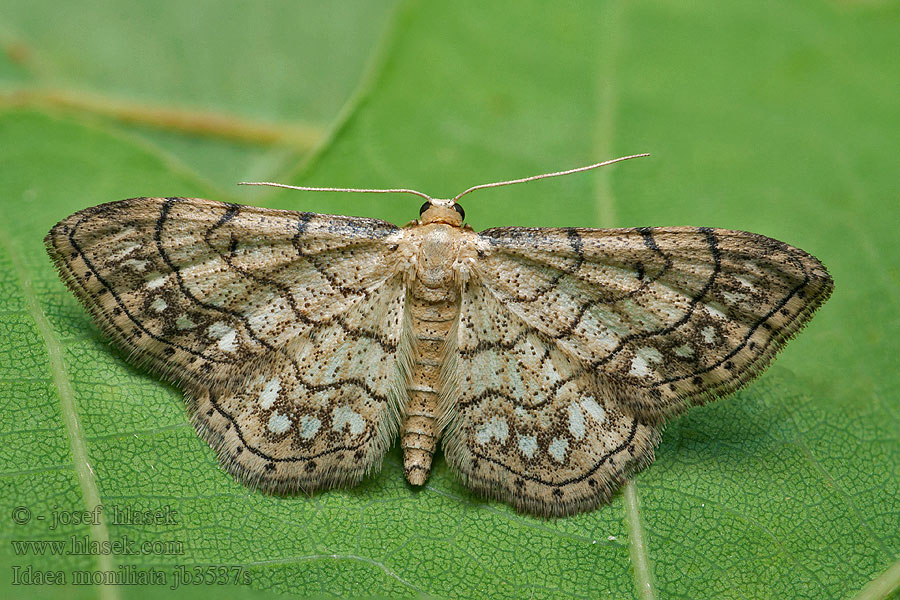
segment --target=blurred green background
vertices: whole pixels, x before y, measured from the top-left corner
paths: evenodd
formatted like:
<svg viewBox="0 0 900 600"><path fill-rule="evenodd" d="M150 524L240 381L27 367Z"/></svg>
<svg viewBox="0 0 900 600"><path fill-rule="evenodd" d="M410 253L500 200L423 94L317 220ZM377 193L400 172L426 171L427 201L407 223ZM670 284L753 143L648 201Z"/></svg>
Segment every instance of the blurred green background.
<svg viewBox="0 0 900 600"><path fill-rule="evenodd" d="M388 2L47 2L4 0L0 15L0 548L0 596L11 597L145 598L166 594L180 565L223 568L242 579L182 586L176 594L223 596L585 598L886 598L900 586L900 315L900 261L897 152L900 147L900 11L897 2L868 0L725 3L712 0L484 3ZM653 156L581 175L480 192L464 202L472 227L700 225L751 230L784 240L817 255L835 276L836 293L766 374L739 394L685 415L667 428L655 462L607 506L577 517L548 521L518 515L504 504L481 501L456 482L441 457L425 489L406 486L396 448L381 471L356 489L281 500L248 491L218 468L212 451L192 432L178 391L130 365L108 345L53 272L40 240L54 222L86 206L132 196L187 195L273 207L378 217L401 224L416 217L420 201L406 197L288 193L234 186L245 179L334 186L409 187L446 197L475 184L563 169L637 152ZM17 542L72 540L180 542L179 554L36 555ZM84 510L98 503L142 510L174 510L177 522L159 525L47 524L54 512ZM127 573L163 572L168 585L76 587L23 585L50 570Z"/></svg>

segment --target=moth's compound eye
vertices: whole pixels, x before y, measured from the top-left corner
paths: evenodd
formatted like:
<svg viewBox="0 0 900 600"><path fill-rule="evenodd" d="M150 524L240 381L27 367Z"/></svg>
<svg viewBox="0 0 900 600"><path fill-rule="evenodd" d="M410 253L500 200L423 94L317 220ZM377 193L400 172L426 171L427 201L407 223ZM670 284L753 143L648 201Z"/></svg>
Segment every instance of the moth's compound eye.
<svg viewBox="0 0 900 600"><path fill-rule="evenodd" d="M419 212L420 216L421 217L426 210L431 206L431 203L426 201L421 207Z"/></svg>
<svg viewBox="0 0 900 600"><path fill-rule="evenodd" d="M453 207L460 216L460 217L463 221L465 218L465 212L462 206L458 204L454 203Z"/></svg>

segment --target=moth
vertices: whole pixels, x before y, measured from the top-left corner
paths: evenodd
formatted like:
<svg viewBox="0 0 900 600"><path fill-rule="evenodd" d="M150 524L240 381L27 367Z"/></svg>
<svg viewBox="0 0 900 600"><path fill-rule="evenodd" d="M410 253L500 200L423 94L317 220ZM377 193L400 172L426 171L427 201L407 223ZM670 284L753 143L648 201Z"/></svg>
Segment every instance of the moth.
<svg viewBox="0 0 900 600"><path fill-rule="evenodd" d="M338 190L410 192L426 198L418 219L401 227L376 219L268 209L190 198L134 198L87 208L61 221L46 235L45 244L63 279L103 330L133 361L176 383L184 391L191 420L228 472L246 485L281 495L356 484L380 468L386 451L399 434L405 478L412 486L426 483L439 441L449 466L471 490L537 516L563 516L589 510L608 500L625 479L652 462L661 424L688 408L731 393L756 377L831 294L833 281L820 261L802 250L759 234L702 227L653 227L612 229L499 227L476 232L466 224L459 198L473 190L576 172L631 158L625 157L587 167L471 188L451 200L434 199L415 190Z"/></svg>

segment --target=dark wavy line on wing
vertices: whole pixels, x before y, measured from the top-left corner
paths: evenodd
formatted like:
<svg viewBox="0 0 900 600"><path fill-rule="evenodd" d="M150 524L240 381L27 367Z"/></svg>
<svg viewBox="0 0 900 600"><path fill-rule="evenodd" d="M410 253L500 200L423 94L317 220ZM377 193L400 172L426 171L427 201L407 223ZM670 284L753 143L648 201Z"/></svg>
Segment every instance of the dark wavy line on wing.
<svg viewBox="0 0 900 600"><path fill-rule="evenodd" d="M493 458L478 453L473 450L472 454L480 459L490 462L523 479L535 482L549 487L560 488L564 486L583 481L591 476L606 462L613 456L625 450L634 440L638 426L637 420L633 420L631 429L626 439L618 446L603 456L588 470L582 475L565 480L561 482L555 483L547 481L535 476L520 472L510 467L504 463Z"/></svg>
<svg viewBox="0 0 900 600"><path fill-rule="evenodd" d="M566 229L570 238L570 242L578 258L577 265L570 270L558 269L560 273L553 278L551 282L540 288L530 296L516 294L506 300L518 303L535 301L546 293L555 289L563 277L567 275L574 275L588 261L584 258L583 247L583 241L576 227ZM643 281L636 289L618 296L614 296L597 300L597 303L612 303L633 297L638 294L660 278L671 268L672 262L669 256L660 249L651 235L653 228L649 227L632 229L642 235L644 245L663 257L665 265L659 273L650 278L639 277ZM509 233L509 228L496 228L483 231L479 235L487 237L490 244L496 246L498 243L492 234L499 232ZM514 254L515 258L530 260L526 257ZM642 274L642 265L638 263L638 272Z"/></svg>
<svg viewBox="0 0 900 600"><path fill-rule="evenodd" d="M636 289L618 296L611 296L594 299L579 306L578 314L563 330L552 335L540 333L540 335L556 340L560 340L571 335L581 322L589 309L601 304L613 304L640 294L650 285L660 279L671 269L673 262L670 257L659 248L652 236L652 228L646 227L636 229L644 238L644 244L664 258L664 267L655 275L649 278L643 277L642 282ZM529 332L524 331L508 342L498 341L481 341L475 347L458 351L461 356L469 357L490 349L510 350ZM536 295L535 299L550 289L548 289ZM485 285L486 289L491 289L489 285ZM497 296L502 300L508 299ZM564 273L560 276L572 273ZM559 278L554 283L558 282Z"/></svg>
<svg viewBox="0 0 900 600"><path fill-rule="evenodd" d="M337 446L319 453L303 457L294 457L278 458L270 455L247 443L239 424L235 419L218 404L215 397L212 388L208 391L210 401L216 411L229 421L233 426L238 437L244 445L250 452L267 460L274 462L297 462L313 460L329 454L344 451L357 450L366 444L374 435L374 431L370 428L369 432L361 441L358 446Z"/></svg>
<svg viewBox="0 0 900 600"><path fill-rule="evenodd" d="M712 273L702 289L697 295L691 297L689 308L683 316L672 325L659 329L632 334L622 338L615 348L604 357L593 362L592 368L596 368L612 359L615 355L623 349L627 343L634 339L645 338L668 333L679 327L690 319L696 306L711 288L721 269L721 260L714 232L709 228L698 228L697 231L705 235L714 259L714 268ZM519 339L515 339L511 342L480 342L475 348L460 351L460 354L472 355L485 350L494 348L505 349L511 349ZM560 340L567 336L558 334L548 335L540 334L552 340ZM650 231L652 243L656 244ZM515 337L520 338L522 333Z"/></svg>
<svg viewBox="0 0 900 600"><path fill-rule="evenodd" d="M670 383L709 372L724 364L745 347L754 333L770 318L781 309L801 290L809 284L810 280L809 274L802 262L792 256L791 258L804 274L803 282L794 287L777 305L750 327L739 345L726 355L709 366L693 371L689 374L682 376L669 378L649 385L643 385L637 384L636 387L653 388ZM774 337L770 337L757 354L764 354L765 349L774 341ZM800 310L794 317L791 322L804 312Z"/></svg>
<svg viewBox="0 0 900 600"><path fill-rule="evenodd" d="M697 295L693 296L690 303L689 309L684 316L670 326L652 331L636 333L623 337L615 348L604 357L593 362L588 366L578 370L571 375L556 382L549 388L546 399L530 407L538 408L547 404L560 388L585 374L596 370L602 365L608 362L630 342L635 339L640 339L670 333L688 321L692 316L697 305L712 287L721 269L721 258L715 234L710 228L698 228L697 231L704 234L714 259L714 269L704 286ZM466 401L464 405L468 405L471 401ZM550 339L552 344L557 340ZM522 336L522 332L517 337Z"/></svg>
<svg viewBox="0 0 900 600"><path fill-rule="evenodd" d="M298 254L312 265L315 270L335 289L346 295L367 295L369 291L365 288L360 288L344 285L340 282L320 264L315 255L304 251L302 239L312 218L318 217L326 220L329 216L312 213L301 213L305 218L299 220L296 232L292 239L292 244ZM382 238L394 232L397 228L393 226L385 228L385 222L378 221L371 219L364 222L371 222L373 228L366 233L379 233L377 237ZM329 231L336 234L342 233L337 226L330 226ZM348 230L356 232L357 228L350 226ZM376 224L380 228L374 228Z"/></svg>
<svg viewBox="0 0 900 600"><path fill-rule="evenodd" d="M113 297L118 306L134 325L144 334L157 341L208 361L220 364L233 364L233 361L228 361L207 357L202 353L190 348L165 339L148 330L139 319L131 313L119 295L102 275L76 240L75 236L78 229L85 221L113 208L113 203L97 206L94 211L87 212L73 225L68 233L69 242L96 278ZM110 322L122 335L123 339L127 339L127 335L111 318ZM142 349L149 356L163 362L167 360L153 353Z"/></svg>
<svg viewBox="0 0 900 600"><path fill-rule="evenodd" d="M354 339L365 338L375 341L387 352L394 352L397 348L397 344L384 339L381 335L348 325L342 315L335 315L327 319L317 320L302 313L297 305L290 287L283 283L270 278L256 275L234 264L234 259L237 246L234 237L229 248L229 254L224 254L211 243L210 236L214 230L229 221L240 212L240 205L228 205L229 209L215 225L207 231L204 237L206 243L210 250L218 256L232 269L248 279L256 282L274 287L280 291L289 304L296 318L305 324L317 327L326 326L333 323L338 325L346 334ZM298 220L298 229L305 228L305 224L316 213L301 213L301 217L310 217ZM368 299L371 290L365 289L359 294Z"/></svg>

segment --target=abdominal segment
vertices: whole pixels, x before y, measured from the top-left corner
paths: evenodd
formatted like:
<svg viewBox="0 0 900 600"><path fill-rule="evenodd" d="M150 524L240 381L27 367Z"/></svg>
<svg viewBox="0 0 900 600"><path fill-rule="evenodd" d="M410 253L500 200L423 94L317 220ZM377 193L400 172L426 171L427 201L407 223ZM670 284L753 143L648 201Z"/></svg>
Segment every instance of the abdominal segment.
<svg viewBox="0 0 900 600"><path fill-rule="evenodd" d="M404 454L404 471L406 479L413 485L423 485L430 472L433 456L440 434L436 427L440 389L441 368L443 348L457 318L459 310L458 294L448 288L444 294L435 294L435 289L429 289L417 282L410 287L409 307L415 339L415 352L412 371L408 385L408 400L402 430L401 446Z"/></svg>

